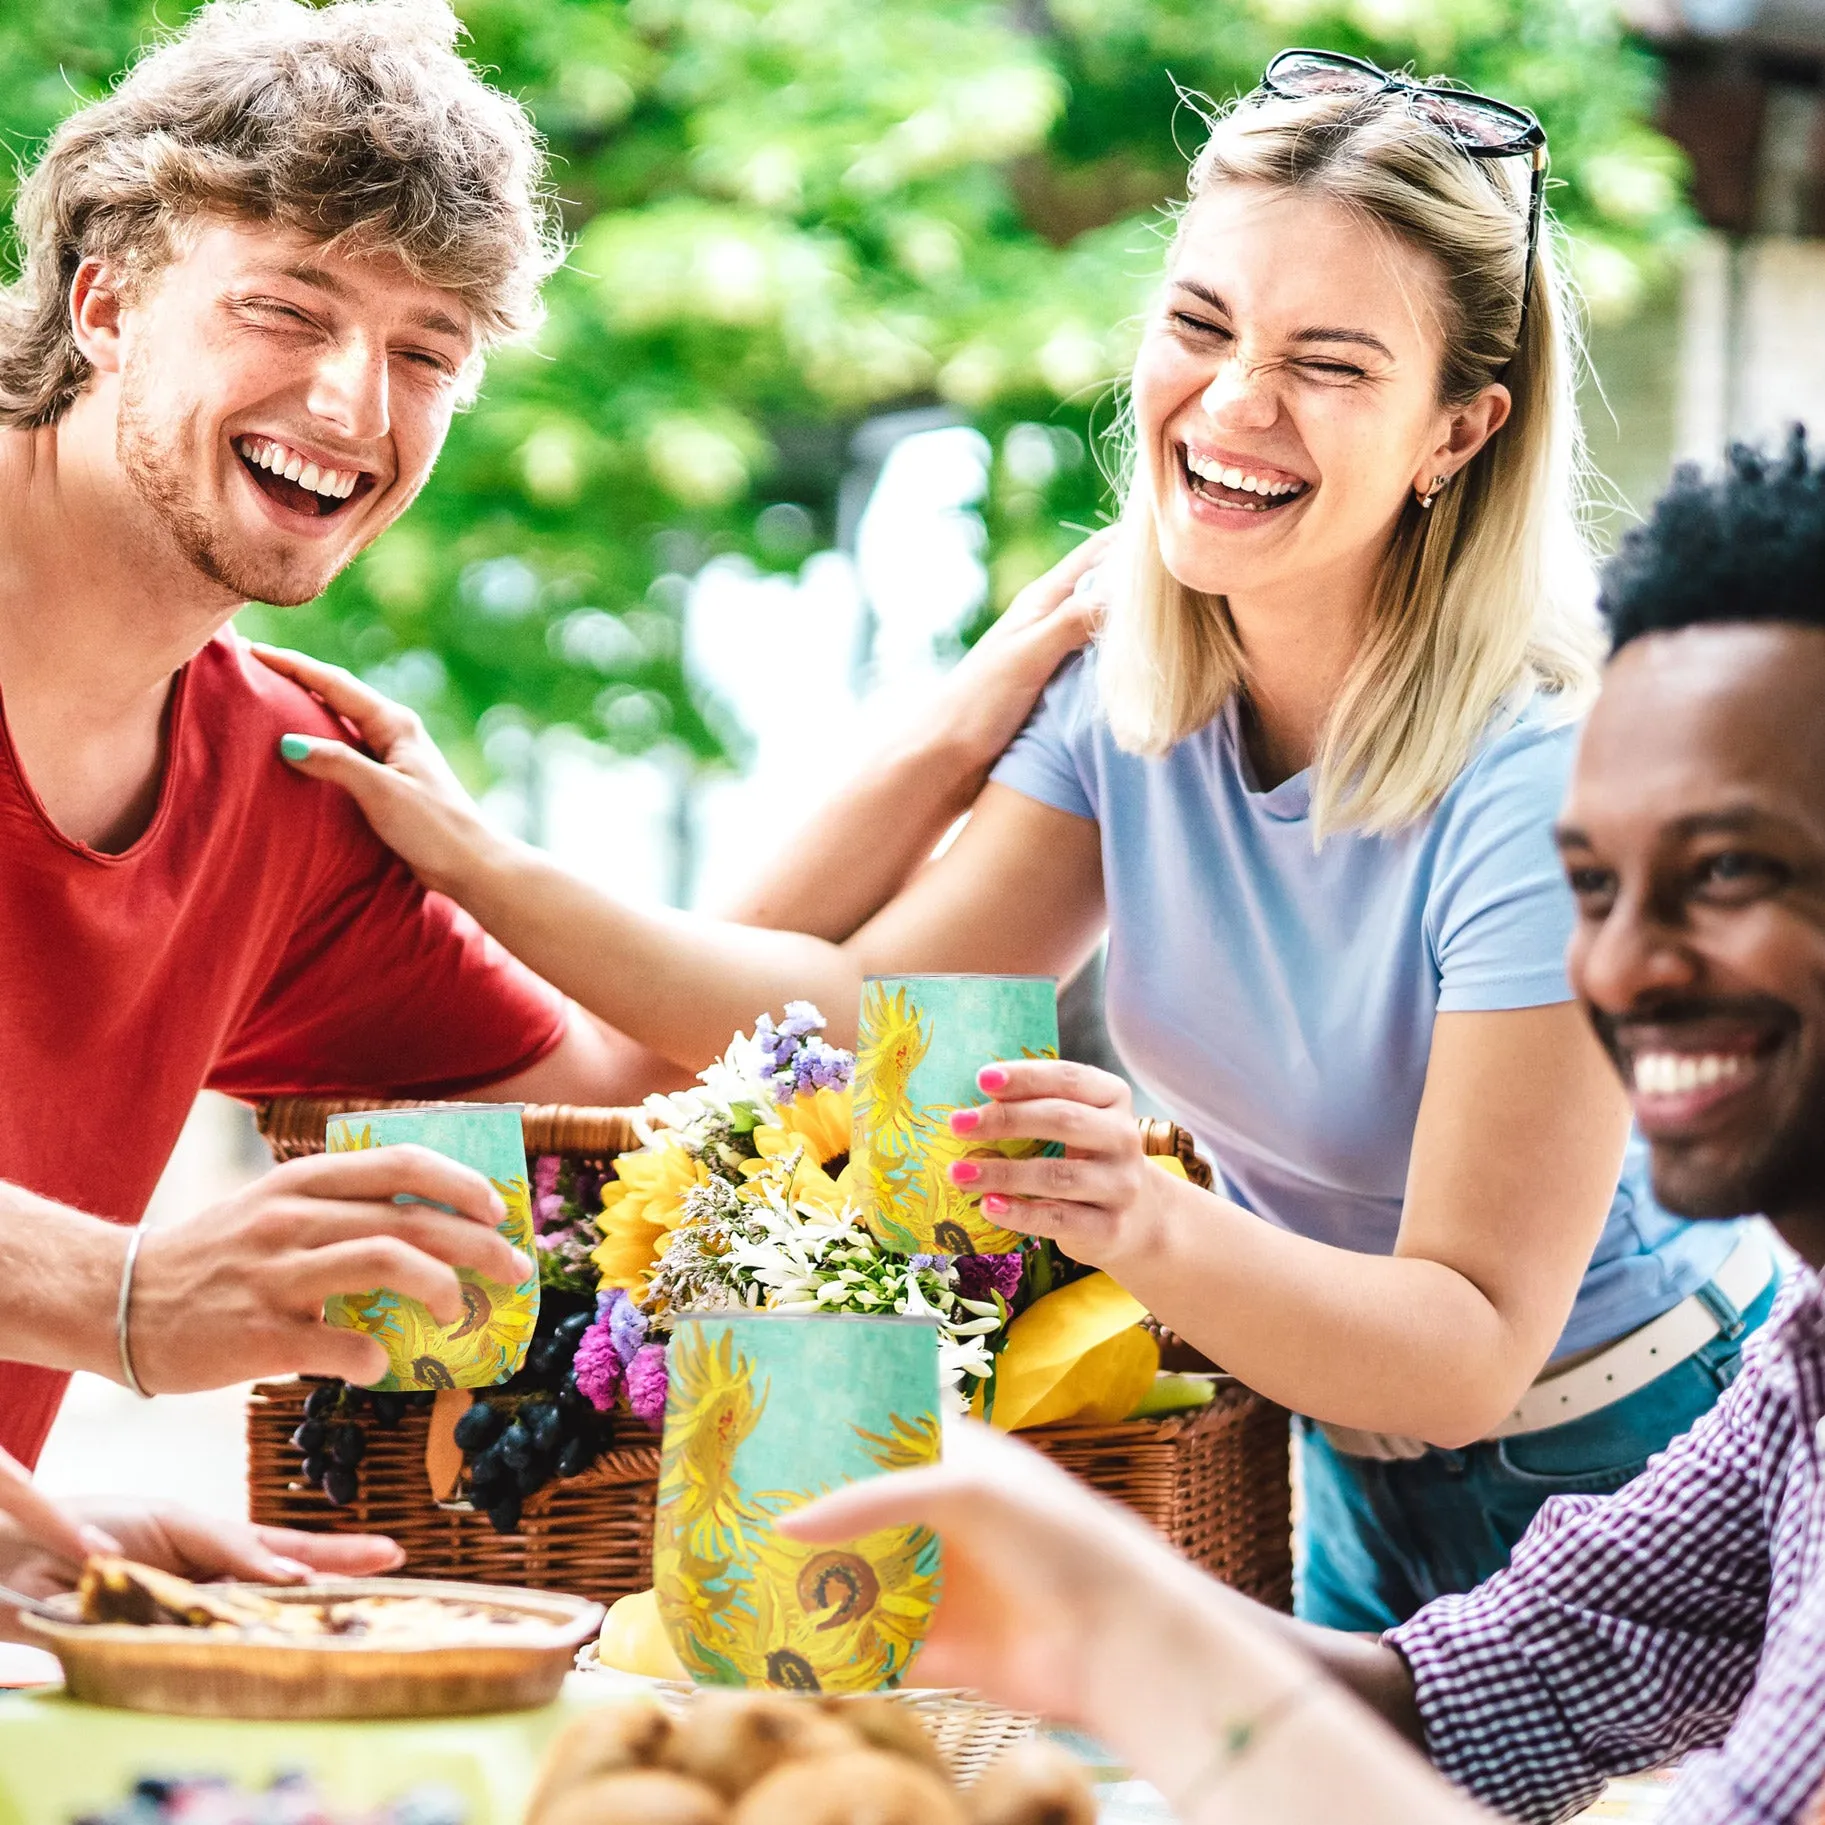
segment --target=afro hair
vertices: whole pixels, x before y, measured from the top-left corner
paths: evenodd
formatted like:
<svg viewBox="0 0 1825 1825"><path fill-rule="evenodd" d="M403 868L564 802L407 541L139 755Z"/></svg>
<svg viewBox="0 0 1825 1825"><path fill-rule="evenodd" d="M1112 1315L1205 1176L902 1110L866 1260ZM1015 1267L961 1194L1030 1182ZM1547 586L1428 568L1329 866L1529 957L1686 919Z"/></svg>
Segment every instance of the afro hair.
<svg viewBox="0 0 1825 1825"><path fill-rule="evenodd" d="M1706 624L1781 622L1825 629L1825 464L1811 459L1804 428L1796 425L1778 456L1740 444L1731 447L1722 475L1708 479L1694 467L1682 465L1644 524L1631 530L1604 571L1600 605L1609 623L1615 651L1641 636Z"/></svg>

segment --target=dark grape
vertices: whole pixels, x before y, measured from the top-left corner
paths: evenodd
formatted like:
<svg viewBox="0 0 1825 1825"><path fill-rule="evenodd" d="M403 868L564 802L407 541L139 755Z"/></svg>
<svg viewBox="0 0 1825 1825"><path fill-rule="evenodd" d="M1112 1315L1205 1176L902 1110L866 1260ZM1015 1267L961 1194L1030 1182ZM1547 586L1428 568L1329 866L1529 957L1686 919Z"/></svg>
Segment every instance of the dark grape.
<svg viewBox="0 0 1825 1825"><path fill-rule="evenodd" d="M357 1471L351 1466L333 1462L326 1472L323 1479L324 1492L331 1505L344 1506L355 1501L359 1492L359 1477Z"/></svg>
<svg viewBox="0 0 1825 1825"><path fill-rule="evenodd" d="M326 1454L316 1453L305 1457L302 1464L301 1473L305 1482L311 1486L321 1484L330 1465L330 1460Z"/></svg>
<svg viewBox="0 0 1825 1825"><path fill-rule="evenodd" d="M526 1353L525 1368L529 1375L541 1381L561 1375L574 1355L574 1345L567 1345L556 1336L537 1339Z"/></svg>
<svg viewBox="0 0 1825 1825"><path fill-rule="evenodd" d="M582 1311L571 1315L560 1322L555 1328L552 1336L574 1347L596 1320L592 1311Z"/></svg>
<svg viewBox="0 0 1825 1825"><path fill-rule="evenodd" d="M575 1435L565 1443L557 1461L557 1475L565 1478L577 1476L589 1468L600 1454L600 1442L593 1433Z"/></svg>
<svg viewBox="0 0 1825 1825"><path fill-rule="evenodd" d="M490 1524L497 1533L506 1534L514 1532L518 1527L521 1514L522 1502L517 1490L504 1495L486 1509Z"/></svg>
<svg viewBox="0 0 1825 1825"><path fill-rule="evenodd" d="M494 1448L506 1466L517 1471L530 1461L538 1449L533 1436L521 1419L516 1418L505 1430Z"/></svg>
<svg viewBox="0 0 1825 1825"><path fill-rule="evenodd" d="M473 1454L486 1448L498 1438L505 1424L505 1417L500 1409L485 1401L477 1401L456 1422L453 1435L456 1445L466 1453Z"/></svg>
<svg viewBox="0 0 1825 1825"><path fill-rule="evenodd" d="M352 1423L342 1423L333 1428L330 1434L329 1443L330 1454L337 1464L351 1469L361 1462L366 1450L365 1437L360 1427Z"/></svg>
<svg viewBox="0 0 1825 1825"><path fill-rule="evenodd" d="M595 1410L588 1397L580 1390L573 1371L566 1375L558 1390L557 1401L559 1411L567 1417L573 1419L593 1414Z"/></svg>
<svg viewBox="0 0 1825 1825"><path fill-rule="evenodd" d="M515 1470L514 1477L515 1483L523 1498L535 1494L552 1479L553 1460L549 1454L540 1453L531 1458L525 1465Z"/></svg>
<svg viewBox="0 0 1825 1825"><path fill-rule="evenodd" d="M396 1430L402 1421L407 1408L404 1394L389 1392L375 1394L372 1405L375 1422L382 1430Z"/></svg>
<svg viewBox="0 0 1825 1825"><path fill-rule="evenodd" d="M306 1420L292 1433L290 1441L291 1445L302 1454L307 1456L322 1450L327 1430L323 1422L316 1420Z"/></svg>
<svg viewBox="0 0 1825 1825"><path fill-rule="evenodd" d="M519 1417L519 1423L526 1428L540 1452L550 1452L558 1446L562 1429L562 1418L556 1403L540 1402L523 1408Z"/></svg>
<svg viewBox="0 0 1825 1825"><path fill-rule="evenodd" d="M316 1385L306 1398L304 1411L306 1419L322 1419L334 1407L342 1391L342 1383L327 1382Z"/></svg>

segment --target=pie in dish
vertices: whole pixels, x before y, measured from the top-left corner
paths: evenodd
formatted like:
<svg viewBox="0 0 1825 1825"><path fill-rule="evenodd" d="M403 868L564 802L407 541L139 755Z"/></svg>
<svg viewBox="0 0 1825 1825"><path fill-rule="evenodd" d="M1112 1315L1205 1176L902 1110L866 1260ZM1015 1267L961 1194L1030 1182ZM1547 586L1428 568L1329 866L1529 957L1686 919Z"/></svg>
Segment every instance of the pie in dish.
<svg viewBox="0 0 1825 1825"><path fill-rule="evenodd" d="M305 1586L286 1596L270 1595L242 1586L200 1586L167 1572L121 1558L97 1556L87 1563L79 1587L80 1613L85 1623L189 1628L262 1640L367 1639L393 1647L434 1646L484 1638L493 1641L544 1639L550 1632L550 1622L507 1607L456 1596L366 1594L313 1600Z"/></svg>

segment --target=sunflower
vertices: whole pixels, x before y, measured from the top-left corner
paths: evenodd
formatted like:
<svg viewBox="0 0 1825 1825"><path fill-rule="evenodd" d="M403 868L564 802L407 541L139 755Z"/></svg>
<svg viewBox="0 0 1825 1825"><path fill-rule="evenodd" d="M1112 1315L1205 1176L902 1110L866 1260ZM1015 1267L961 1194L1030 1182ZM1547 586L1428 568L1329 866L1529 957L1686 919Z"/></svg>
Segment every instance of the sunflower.
<svg viewBox="0 0 1825 1825"><path fill-rule="evenodd" d="M332 1324L375 1337L388 1350L388 1373L374 1386L385 1391L489 1387L505 1381L518 1369L533 1335L537 1317L536 1275L512 1287L463 1268L458 1273L464 1314L451 1326L440 1325L420 1302L382 1288L362 1295L340 1295L326 1301L325 1318ZM499 1230L513 1246L530 1256L534 1248L528 1185L524 1178L492 1181L508 1212ZM366 1129L339 1151L359 1151L373 1144Z"/></svg>
<svg viewBox="0 0 1825 1825"><path fill-rule="evenodd" d="M770 1530L755 1539L751 1574L745 1593L752 1611L751 1631L737 1622L718 1645L741 1672L743 1683L809 1691L862 1692L878 1690L900 1680L924 1636L938 1596L939 1555L936 1537L925 1527L893 1527L865 1535L838 1548L790 1540ZM794 1506L818 1492L805 1491L791 1498Z"/></svg>
<svg viewBox="0 0 1825 1825"><path fill-rule="evenodd" d="M617 1177L603 1187L601 1210L594 1221L605 1239L592 1254L604 1289L624 1288L638 1301L645 1294L648 1276L669 1235L683 1219L685 1194L708 1183L710 1175L700 1161L678 1144L664 1138L654 1147L621 1155L616 1162Z"/></svg>
<svg viewBox="0 0 1825 1825"><path fill-rule="evenodd" d="M852 1098L848 1091L823 1090L780 1107L780 1122L756 1128L751 1137L760 1157L742 1163L743 1176L750 1180L766 1178L789 1204L807 1204L834 1216L858 1200L862 1172L849 1161Z"/></svg>
<svg viewBox="0 0 1825 1825"><path fill-rule="evenodd" d="M749 1532L765 1522L760 1509L746 1499L734 1477L735 1455L762 1418L768 1394L764 1386L757 1391L751 1359L736 1350L733 1330L726 1330L713 1348L695 1328L686 1327L674 1336L667 1350L669 1385L667 1417L657 1492L661 1531L671 1537L680 1552L701 1563L729 1562L746 1555Z"/></svg>
<svg viewBox="0 0 1825 1825"><path fill-rule="evenodd" d="M802 1140L818 1167L827 1168L840 1159L846 1164L852 1139L853 1094L847 1089L821 1089L808 1096L801 1095L778 1107L778 1127L768 1126L756 1130L753 1139L766 1152L769 1137L776 1136Z"/></svg>
<svg viewBox="0 0 1825 1825"><path fill-rule="evenodd" d="M920 1007L908 1001L909 991L903 987L890 996L883 983L873 982L865 989L855 1070L855 1096L862 1127L882 1151L907 1152L917 1116L910 1098L910 1080L932 1043ZM898 1148L886 1145L887 1134L901 1136Z"/></svg>

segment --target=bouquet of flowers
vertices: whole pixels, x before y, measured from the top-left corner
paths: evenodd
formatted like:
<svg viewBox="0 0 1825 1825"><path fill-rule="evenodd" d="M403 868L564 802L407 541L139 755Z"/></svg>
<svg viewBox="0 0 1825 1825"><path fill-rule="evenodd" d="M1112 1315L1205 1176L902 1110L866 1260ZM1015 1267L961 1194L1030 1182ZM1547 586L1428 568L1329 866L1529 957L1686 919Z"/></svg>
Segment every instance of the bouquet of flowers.
<svg viewBox="0 0 1825 1825"><path fill-rule="evenodd" d="M823 1039L824 1019L813 1005L791 1001L778 1023L764 1013L688 1091L647 1099L641 1147L604 1163L546 1154L531 1162L532 1209L542 1288L539 1326L521 1368L505 1383L477 1394L466 1410L433 1416L455 1448L449 1478L466 1471L469 1497L502 1533L517 1529L524 1501L552 1480L588 1471L629 1423L648 1433L662 1428L667 1391L666 1347L674 1312L736 1308L915 1315L935 1321L946 1400L1007 1430L1075 1418L1110 1423L1155 1407L1159 1351L1140 1304L1104 1274L1083 1268L1038 1239L1007 1255L898 1255L866 1227L849 1155L854 1057ZM306 1477L340 1505L356 1498L367 1423L397 1427L405 1406L429 1396L385 1396L328 1382L313 1391L294 1439ZM1209 1398L1208 1386L1172 1391L1173 1406Z"/></svg>
<svg viewBox="0 0 1825 1825"><path fill-rule="evenodd" d="M825 1019L809 1002L790 1002L778 1024L767 1013L685 1092L648 1099L642 1149L618 1157L597 1221L602 1238L593 1255L606 1295L625 1297L650 1341L664 1337L673 1311L737 1308L916 1315L931 1318L937 1327L942 1381L952 1404L1010 1426L1080 1415L1120 1419L1145 1395L1159 1363L1142 1307L1106 1277L1068 1261L1044 1241L998 1255L899 1255L885 1248L863 1222L849 1157L854 1059L822 1038Z"/></svg>

